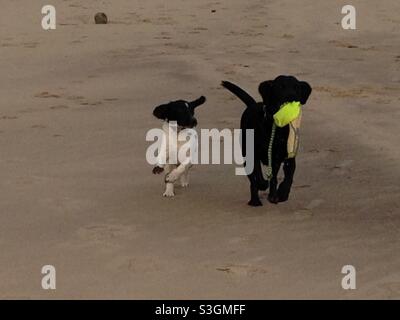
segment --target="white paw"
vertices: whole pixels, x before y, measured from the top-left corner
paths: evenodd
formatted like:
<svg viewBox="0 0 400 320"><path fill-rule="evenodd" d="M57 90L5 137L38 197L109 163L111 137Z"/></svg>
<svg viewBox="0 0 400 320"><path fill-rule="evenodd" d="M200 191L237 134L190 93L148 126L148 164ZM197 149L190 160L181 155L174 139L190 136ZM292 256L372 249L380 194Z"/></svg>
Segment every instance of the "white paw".
<svg viewBox="0 0 400 320"><path fill-rule="evenodd" d="M175 172L173 171L167 175L166 178L166 182L174 183L179 177L179 175Z"/></svg>
<svg viewBox="0 0 400 320"><path fill-rule="evenodd" d="M170 190L166 190L163 195L163 197L173 197L175 196L174 192Z"/></svg>
<svg viewBox="0 0 400 320"><path fill-rule="evenodd" d="M181 185L184 189L185 188L189 186L189 182L185 181L181 181Z"/></svg>

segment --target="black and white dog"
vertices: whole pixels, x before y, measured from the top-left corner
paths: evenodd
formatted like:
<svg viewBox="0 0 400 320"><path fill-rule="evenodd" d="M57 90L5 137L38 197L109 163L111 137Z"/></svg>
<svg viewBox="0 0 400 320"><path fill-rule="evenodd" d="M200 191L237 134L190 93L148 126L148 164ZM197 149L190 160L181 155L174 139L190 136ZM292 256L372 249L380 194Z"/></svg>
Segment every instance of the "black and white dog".
<svg viewBox="0 0 400 320"><path fill-rule="evenodd" d="M179 151L186 142L179 139L170 139L171 136L177 137L178 134L183 133L189 136L193 133L187 129L191 129L197 126L197 120L194 115L195 108L205 103L206 99L203 95L199 99L189 102L182 100L174 101L167 104L160 105L154 109L153 114L155 117L164 121L162 128L164 132L160 150L158 156L158 163L153 169L153 174L160 174L165 171L165 180L166 188L163 197L172 197L175 195L174 190L174 183L179 179L182 187L187 187L189 183L188 173L191 166L192 166L190 153L185 159L179 162L179 159L170 159L168 155L175 154L179 154ZM193 148L197 148L197 135L191 139L194 144ZM171 130L175 130L174 135L171 135ZM169 125L173 123L176 125Z"/></svg>
<svg viewBox="0 0 400 320"><path fill-rule="evenodd" d="M223 81L222 86L230 91L243 101L247 107L242 115L241 122L241 130L254 129L254 171L248 175L250 183L251 200L247 203L252 206L262 206L259 196L259 190L265 191L269 188L269 193L268 200L272 203L284 202L288 200L291 187L296 166L295 157L288 158L288 150L289 124L281 128L277 127L275 133L271 146L271 156L272 164L269 163L268 147L271 137L272 128L274 123L274 116L285 103L289 103L293 101L298 101L302 106L306 103L311 93L312 89L308 82L298 81L294 76L278 76L275 80L271 80L263 82L259 85L259 92L262 97L262 102L258 103L246 92L231 82ZM262 166L271 165L271 176L269 181L265 179L262 170ZM283 162L284 179L278 187L277 174ZM242 133L242 153L245 158L246 155L246 135Z"/></svg>

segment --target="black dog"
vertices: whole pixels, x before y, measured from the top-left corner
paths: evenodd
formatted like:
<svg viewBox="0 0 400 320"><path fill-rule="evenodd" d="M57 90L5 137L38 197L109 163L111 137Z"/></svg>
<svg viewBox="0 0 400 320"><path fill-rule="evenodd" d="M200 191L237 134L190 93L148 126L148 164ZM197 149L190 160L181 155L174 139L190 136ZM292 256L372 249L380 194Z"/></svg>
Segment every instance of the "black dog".
<svg viewBox="0 0 400 320"><path fill-rule="evenodd" d="M177 125L184 128L194 128L197 124L197 120L194 116L194 112L195 108L205 103L206 99L203 95L200 98L194 101L190 102L182 100L173 101L159 106L154 109L153 115L159 119L167 121L173 121L177 122Z"/></svg>
<svg viewBox="0 0 400 320"><path fill-rule="evenodd" d="M194 101L190 102L182 100L174 101L167 104L160 105L154 109L153 114L156 118L164 121L163 126L164 135L159 154L157 164L153 169L153 174L160 174L165 171L166 174L165 179L166 189L163 195L165 197L172 197L175 195L174 190L174 184L179 178L182 187L187 187L189 183L188 177L189 171L192 165L190 155L180 163L172 163L171 159L169 159L170 147L178 153L180 149L187 141L174 141L173 139L169 140L169 130L174 128L169 126L169 122L175 122L177 133L185 131L183 130L194 128L197 124L197 120L194 115L195 111L195 108L205 103L206 99L203 95L200 98ZM196 144L193 148L197 148L197 139L193 142ZM189 131L187 135L191 135Z"/></svg>
<svg viewBox="0 0 400 320"><path fill-rule="evenodd" d="M295 158L288 158L287 143L289 132L289 124L281 128L276 128L275 135L272 146L272 176L269 182L264 179L262 171L261 164L268 165L268 147L271 136L272 128L274 121L273 115L280 110L281 106L288 102L298 101L303 105L307 102L312 90L311 86L306 82L298 81L294 76L280 76L273 80L265 81L259 85L259 92L262 96L263 102L258 103L248 94L243 90L232 83L225 81L222 82L222 86L229 90L244 102L247 107L242 115L241 122L241 128L243 131L247 129L254 129L254 169L252 173L248 175L250 182L251 200L247 203L252 206L262 206L258 192L260 190L264 191L270 188L268 199L271 203L283 202L288 200L291 187L296 166ZM278 188L277 174L283 162L284 179ZM242 153L245 158L246 155L246 144L245 133L242 136Z"/></svg>

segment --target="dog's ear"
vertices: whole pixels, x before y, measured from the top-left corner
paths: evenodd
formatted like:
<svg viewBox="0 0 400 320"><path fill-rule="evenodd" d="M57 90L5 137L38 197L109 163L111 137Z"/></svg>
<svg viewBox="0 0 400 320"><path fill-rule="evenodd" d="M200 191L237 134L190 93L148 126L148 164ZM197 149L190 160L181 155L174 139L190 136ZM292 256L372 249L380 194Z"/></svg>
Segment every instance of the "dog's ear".
<svg viewBox="0 0 400 320"><path fill-rule="evenodd" d="M310 85L306 82L302 81L300 83L299 81L300 91L300 102L302 105L306 104L307 101L312 91L312 89Z"/></svg>
<svg viewBox="0 0 400 320"><path fill-rule="evenodd" d="M168 117L168 105L161 105L157 107L156 107L153 112L153 115L157 118L162 120L166 120Z"/></svg>
<svg viewBox="0 0 400 320"><path fill-rule="evenodd" d="M272 97L272 88L273 80L267 80L269 81L265 81L260 84L258 90L263 99L263 102L266 103L270 102Z"/></svg>
<svg viewBox="0 0 400 320"><path fill-rule="evenodd" d="M200 97L200 98L191 102L189 102L189 107L193 110L197 107L205 103L206 102L206 98L203 96Z"/></svg>

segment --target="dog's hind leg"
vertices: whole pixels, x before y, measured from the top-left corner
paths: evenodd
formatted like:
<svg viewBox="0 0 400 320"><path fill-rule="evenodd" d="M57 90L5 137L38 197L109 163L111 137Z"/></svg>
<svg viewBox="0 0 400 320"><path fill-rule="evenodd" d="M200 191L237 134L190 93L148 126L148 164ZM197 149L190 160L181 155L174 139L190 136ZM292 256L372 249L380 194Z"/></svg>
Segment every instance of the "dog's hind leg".
<svg viewBox="0 0 400 320"><path fill-rule="evenodd" d="M182 174L180 177L180 182L182 187L188 187L189 183L189 168L186 168L186 169Z"/></svg>
<svg viewBox="0 0 400 320"><path fill-rule="evenodd" d="M288 200L291 188L293 181L294 174L296 167L296 165L295 158L289 158L284 161L283 169L284 173L284 179L280 185L279 184L278 193L278 198L279 202L283 202Z"/></svg>

